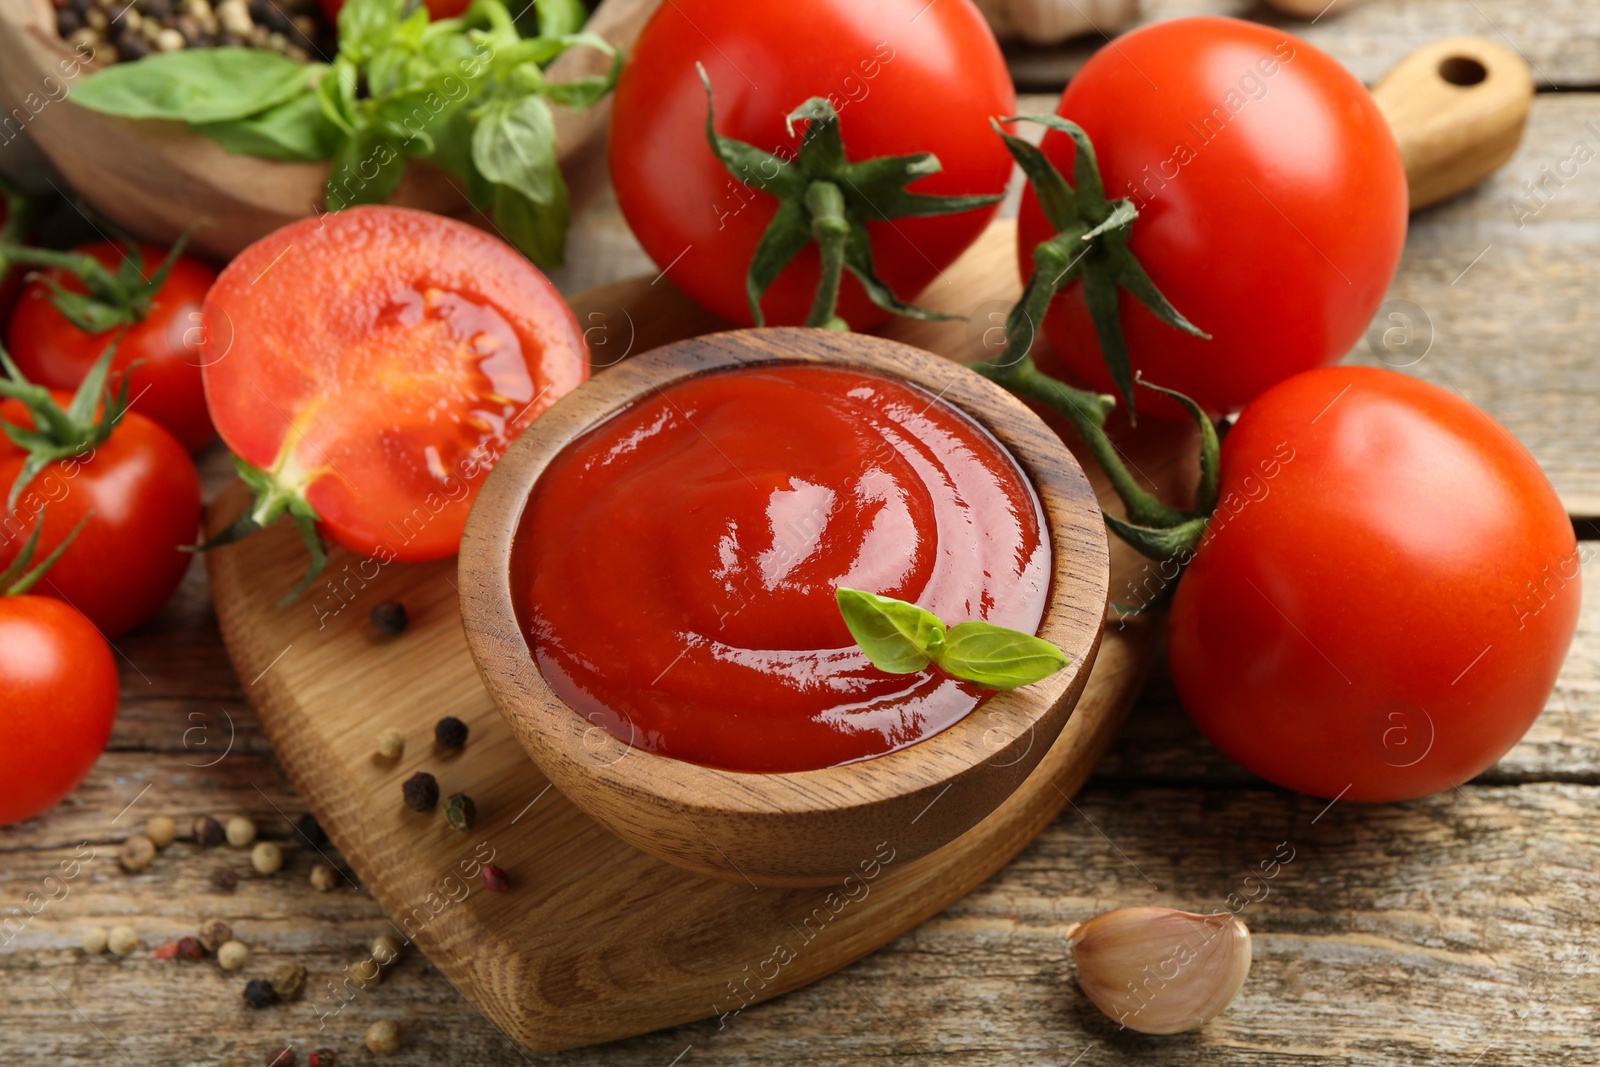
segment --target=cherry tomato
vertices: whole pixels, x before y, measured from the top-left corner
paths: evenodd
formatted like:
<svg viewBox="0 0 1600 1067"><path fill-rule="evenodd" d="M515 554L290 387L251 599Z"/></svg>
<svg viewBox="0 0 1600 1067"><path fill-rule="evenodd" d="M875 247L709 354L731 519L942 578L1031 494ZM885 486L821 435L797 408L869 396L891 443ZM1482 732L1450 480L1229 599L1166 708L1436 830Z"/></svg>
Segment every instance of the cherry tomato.
<svg viewBox="0 0 1600 1067"><path fill-rule="evenodd" d="M1417 797L1450 788L1485 770L1520 738L1546 703L1575 631L1580 595L1580 570L1573 527L1539 465L1498 423L1454 394L1399 372L1336 366L1302 373L1251 402L1224 440L1221 455L1221 503L1177 588L1169 620L1169 662L1182 703L1203 732L1227 755L1274 783L1318 796L1374 801Z"/></svg>
<svg viewBox="0 0 1600 1067"><path fill-rule="evenodd" d="M812 96L828 97L835 106L848 160L931 151L944 169L909 184L911 193L946 195L997 193L1005 188L1013 163L988 120L1014 113L1015 93L994 36L970 0L816 0L810 3L748 3L741 0L676 0L661 7L645 27L616 89L611 129L610 169L622 212L648 255L694 300L733 323L750 324L744 279L758 241L776 211L776 198L733 180L706 143L707 96L694 64L703 63L714 90L717 133L787 157L798 149L804 124L791 134L784 117ZM910 301L983 232L995 212L991 207L952 215L867 222L877 274L898 297ZM770 325L804 322L818 281L819 259L813 243L782 271L761 303ZM857 329L883 321L887 313L869 301L854 276L845 275L837 313Z"/></svg>
<svg viewBox="0 0 1600 1067"><path fill-rule="evenodd" d="M20 821L45 811L70 793L89 771L108 741L118 701L118 674L110 649L90 621L62 601L40 596L0 597L0 782L0 826Z"/></svg>
<svg viewBox="0 0 1600 1067"><path fill-rule="evenodd" d="M1120 314L1133 368L1155 383L1183 392L1214 413L1234 412L1276 381L1344 357L1369 323L1398 265L1407 225L1407 184L1395 140L1367 90L1330 56L1278 29L1227 18L1195 17L1159 22L1123 35L1093 56L1067 86L1056 113L1083 126L1095 147L1108 198L1129 197L1138 209L1129 246L1166 299L1212 339L1193 338L1161 322L1127 292L1120 292ZM1102 391L1113 392L1080 286L1076 281L1058 294L1043 325L1059 363L1042 353L1039 365ZM1031 271L1033 248L1053 233L1030 186L1019 211L1019 257L1024 275ZM1068 137L1051 131L1041 147L1069 180L1075 152ZM1177 405L1154 399L1150 411L1180 417Z"/></svg>
<svg viewBox="0 0 1600 1067"><path fill-rule="evenodd" d="M97 334L86 333L67 319L53 304L46 277L75 293L85 291L80 279L58 268L48 268L26 285L8 328L7 344L17 365L31 381L49 388L74 391L109 342L118 340L113 370L125 370L137 359L128 383L132 409L166 427L188 450L198 450L216 437L207 413L201 379L199 313L205 294L217 275L209 266L186 256L179 256L156 296L148 314L121 333L115 330ZM78 248L114 272L122 261L122 249L113 243L97 243ZM168 253L163 248L139 245L146 275L154 271ZM118 388L118 377L112 377L112 388Z"/></svg>
<svg viewBox="0 0 1600 1067"><path fill-rule="evenodd" d="M549 281L512 247L462 222L408 209L373 205L295 222L254 243L225 268L205 303L205 384L213 418L230 450L316 510L322 532L351 550L386 560L428 560L455 554L477 485L507 446L536 416L588 377L587 353L577 321Z"/></svg>
<svg viewBox="0 0 1600 1067"><path fill-rule="evenodd" d="M11 513L0 526L0 569L12 563L42 511L44 525L36 553L42 560L88 515L88 521L65 552L32 591L70 603L110 637L116 637L149 618L171 597L193 557L179 548L194 543L201 517L201 490L194 464L175 438L151 420L130 409L107 441L83 456L53 461L30 480ZM0 503L4 500L26 459L24 451L0 437ZM0 419L27 429L35 424L25 408L16 401L0 402ZM58 401L64 407L72 398L59 394Z"/></svg>

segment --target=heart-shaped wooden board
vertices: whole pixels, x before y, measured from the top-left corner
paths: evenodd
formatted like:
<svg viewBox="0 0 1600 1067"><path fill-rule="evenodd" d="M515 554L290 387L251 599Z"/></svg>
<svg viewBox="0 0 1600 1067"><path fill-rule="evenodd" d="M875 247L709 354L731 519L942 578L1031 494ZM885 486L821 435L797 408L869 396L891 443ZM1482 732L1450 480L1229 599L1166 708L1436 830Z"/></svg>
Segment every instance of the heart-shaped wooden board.
<svg viewBox="0 0 1600 1067"><path fill-rule="evenodd" d="M891 839L859 878L832 888L770 889L700 877L651 857L609 834L551 788L506 727L473 667L458 614L454 559L427 565L380 564L337 549L313 590L285 609L277 605L303 572L305 551L291 528L285 524L206 556L218 617L236 671L287 774L351 866L388 912L398 937L415 944L493 1022L527 1050L549 1051L626 1036L738 1009L816 980L910 929L967 893L1010 859L1053 819L1089 773L1124 717L1161 645L1158 620L1110 622L1081 700L1050 752L1010 798L967 834L920 860L894 860ZM981 336L1019 293L1012 222L998 222L920 298L923 305L973 318L970 322L895 322L884 334L960 361L979 357ZM726 327L659 278L625 282L583 294L573 301L599 368L662 343ZM1171 500L1192 478L1192 434L1175 425L1144 430L1127 448L1130 464ZM437 813L415 814L401 804L401 783L419 769L436 774L442 793L467 792L480 813L474 830L458 833ZM1157 585L1151 566L1119 545L1112 545L1112 599ZM371 606L391 598L405 603L412 625L399 639L377 639L367 622ZM435 750L432 727L445 714L466 720L472 733L465 750L448 756ZM389 726L402 730L409 741L402 759L386 762L375 754L375 737ZM235 483L210 510L212 530L230 520L244 504L243 486ZM478 870L489 861L509 872L509 892L486 892ZM1114 502L1098 469L1085 462L1103 502Z"/></svg>

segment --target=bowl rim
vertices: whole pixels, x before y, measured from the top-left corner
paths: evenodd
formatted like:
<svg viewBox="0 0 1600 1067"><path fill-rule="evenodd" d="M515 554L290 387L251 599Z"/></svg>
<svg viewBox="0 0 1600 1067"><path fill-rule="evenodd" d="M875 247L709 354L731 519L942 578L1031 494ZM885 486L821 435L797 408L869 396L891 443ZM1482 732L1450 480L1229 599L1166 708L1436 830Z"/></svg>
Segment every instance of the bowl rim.
<svg viewBox="0 0 1600 1067"><path fill-rule="evenodd" d="M458 574L462 623L481 678L535 762L560 786L567 771L592 777L616 791L658 797L680 810L754 815L825 814L870 807L943 786L986 765L1007 769L1028 758L1037 731L1062 699L1078 692L1098 649L1110 584L1109 552L1097 497L1076 458L1034 412L1004 390L955 361L878 336L794 327L729 330L675 342L625 360L561 398L511 444L481 485L464 530ZM705 766L635 748L588 721L561 699L545 680L520 629L510 584L512 550L532 486L554 457L581 435L653 390L706 372L793 362L853 366L911 383L958 410L998 440L1029 481L1038 499L1051 549L1051 584L1038 634L1069 652L1070 666L1040 683L997 693L949 727L899 750L842 765L804 771L748 772ZM1068 716L1062 714L1042 747L1047 748Z"/></svg>

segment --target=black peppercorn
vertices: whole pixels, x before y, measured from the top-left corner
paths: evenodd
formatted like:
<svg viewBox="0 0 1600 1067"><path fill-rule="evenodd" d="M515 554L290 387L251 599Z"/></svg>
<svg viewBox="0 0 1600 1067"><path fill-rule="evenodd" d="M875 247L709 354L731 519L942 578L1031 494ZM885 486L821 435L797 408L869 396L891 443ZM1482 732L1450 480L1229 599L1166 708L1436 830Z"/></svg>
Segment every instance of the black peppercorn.
<svg viewBox="0 0 1600 1067"><path fill-rule="evenodd" d="M318 849L325 847L328 843L328 838L315 817L307 811L296 820L295 827L298 834L311 846Z"/></svg>
<svg viewBox="0 0 1600 1067"><path fill-rule="evenodd" d="M268 980L261 978L249 980L243 991L243 998L247 1007L258 1010L272 1005L278 1002L279 996Z"/></svg>
<svg viewBox="0 0 1600 1067"><path fill-rule="evenodd" d="M461 719L451 716L446 716L438 721L435 728L435 739L438 746L445 749L453 750L462 748L467 741L469 728Z"/></svg>
<svg viewBox="0 0 1600 1067"><path fill-rule="evenodd" d="M80 13L69 8L62 8L56 12L56 18L58 32L64 39L83 26L83 19Z"/></svg>
<svg viewBox="0 0 1600 1067"><path fill-rule="evenodd" d="M423 812L431 811L437 804L439 797L439 788L434 776L426 772L418 772L403 784L403 796L405 804L414 811Z"/></svg>
<svg viewBox="0 0 1600 1067"><path fill-rule="evenodd" d="M404 633L408 625L408 615L404 605L396 601L383 601L373 607L369 615L369 621L374 631L383 636L394 637Z"/></svg>
<svg viewBox="0 0 1600 1067"><path fill-rule="evenodd" d="M238 871L228 867L217 867L212 871L210 879L214 887L221 890L232 890L237 886L239 879Z"/></svg>
<svg viewBox="0 0 1600 1067"><path fill-rule="evenodd" d="M200 847L211 848L222 844L226 837L224 829L217 820L209 816L199 816L193 824L193 835L196 842Z"/></svg>
<svg viewBox="0 0 1600 1067"><path fill-rule="evenodd" d="M172 0L144 0L142 6L145 17L160 20L164 20L172 14Z"/></svg>

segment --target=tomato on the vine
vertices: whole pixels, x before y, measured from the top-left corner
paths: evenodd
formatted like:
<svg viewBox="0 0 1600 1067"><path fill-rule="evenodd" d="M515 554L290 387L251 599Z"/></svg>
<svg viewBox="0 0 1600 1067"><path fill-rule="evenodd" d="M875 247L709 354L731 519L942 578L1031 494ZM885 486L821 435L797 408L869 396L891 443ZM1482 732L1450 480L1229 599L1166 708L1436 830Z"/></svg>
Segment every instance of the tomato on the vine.
<svg viewBox="0 0 1600 1067"><path fill-rule="evenodd" d="M199 477L186 451L171 434L137 412L121 410L121 401L111 398L111 411L97 410L99 386L105 380L107 357L102 356L75 398L12 382L0 383L0 390L23 398L0 401L0 421L16 429L28 448L10 438L0 438L0 501L6 501L0 526L0 569L15 561L30 529L38 529L41 551L52 552L72 537L70 544L35 589L70 604L112 638L148 619L165 604L181 580L192 558L184 549L193 544L200 522L202 504Z"/></svg>
<svg viewBox="0 0 1600 1067"><path fill-rule="evenodd" d="M50 389L76 390L109 342L117 342L112 388L118 387L123 372L128 374L133 409L165 428L192 452L216 438L207 412L201 378L199 311L216 272L202 262L180 253L162 278L156 273L169 251L145 244L130 246L100 241L63 254L29 250L18 259L49 264L26 284L9 324L6 342L16 363L28 378ZM121 315L79 311L86 298L107 307L126 302ZM88 282L65 263L89 259L101 268ZM107 293L120 274L127 284L128 294ZM152 285L144 292L146 277Z"/></svg>
<svg viewBox="0 0 1600 1067"><path fill-rule="evenodd" d="M1211 339L1187 334L1162 321L1125 290L1116 295L1131 366L1148 380L1185 393L1213 414L1236 411L1275 382L1343 357L1366 329L1398 264L1407 225L1407 187L1397 146L1381 112L1360 82L1327 54L1281 30L1229 18L1195 17L1162 21L1124 34L1090 58L1065 89L1056 114L1079 124L1093 142L1107 198L1127 198L1138 211L1126 244L1168 302ZM1055 297L1043 325L1055 354L1039 353L1039 366L1105 392L1113 389L1081 283L1074 281ZM1018 250L1024 276L1032 269L1034 248L1054 233L1031 184L1019 209ZM1075 150L1070 138L1051 130L1040 147L1061 173L1071 179ZM1178 407L1157 397L1150 410L1178 416Z"/></svg>
<svg viewBox="0 0 1600 1067"><path fill-rule="evenodd" d="M469 507L483 478L507 446L533 419L588 376L587 351L574 315L545 276L507 244L464 223L426 212L372 205L291 223L248 247L225 268L205 302L205 384L212 417L258 499L215 544L234 540L288 513L312 547L313 577L322 557L315 529L351 550L386 561L423 561L456 553Z"/></svg>
<svg viewBox="0 0 1600 1067"><path fill-rule="evenodd" d="M1010 157L988 123L1013 113L1016 98L1002 55L986 22L970 0L816 0L810 3L749 3L738 0L677 0L660 8L644 28L616 89L610 136L610 169L621 209L644 249L672 281L703 306L734 323L752 323L746 273L783 197L794 232L768 243L796 255L766 289L761 306L772 325L805 322L821 273L818 244L804 244L816 206L807 195L817 168L782 179L778 167L807 163L802 147L820 120L785 118L813 97L832 105L847 163L931 152L943 169L872 173L880 184L869 190L865 171L834 182L851 220L863 224L878 279L901 301L911 300L983 232L996 210L986 198L1003 192L1011 171ZM883 321L890 300L871 301L849 257L836 314L857 329ZM708 105L716 133L774 159L740 155L742 162L725 164L707 143ZM908 203L911 194L968 198L943 207L956 213L924 214L936 205ZM711 99L696 69L705 68ZM857 265L869 254L859 247Z"/></svg>
<svg viewBox="0 0 1600 1067"><path fill-rule="evenodd" d="M1582 582L1573 526L1534 458L1490 417L1449 391L1395 371L1335 366L1302 374L1269 389L1247 407L1221 444L1220 504L1178 585L1169 617L1169 658L1181 701L1201 730L1224 753L1273 783L1320 796L1372 801L1411 798L1456 786L1486 769L1519 739L1545 705L1575 631Z"/></svg>
<svg viewBox="0 0 1600 1067"><path fill-rule="evenodd" d="M55 561L50 558L29 570L39 538L35 528L9 565L0 566L0 782L0 827L32 817L55 805L78 785L100 755L108 739L118 703L118 675L110 647L87 618L60 600L26 594Z"/></svg>

